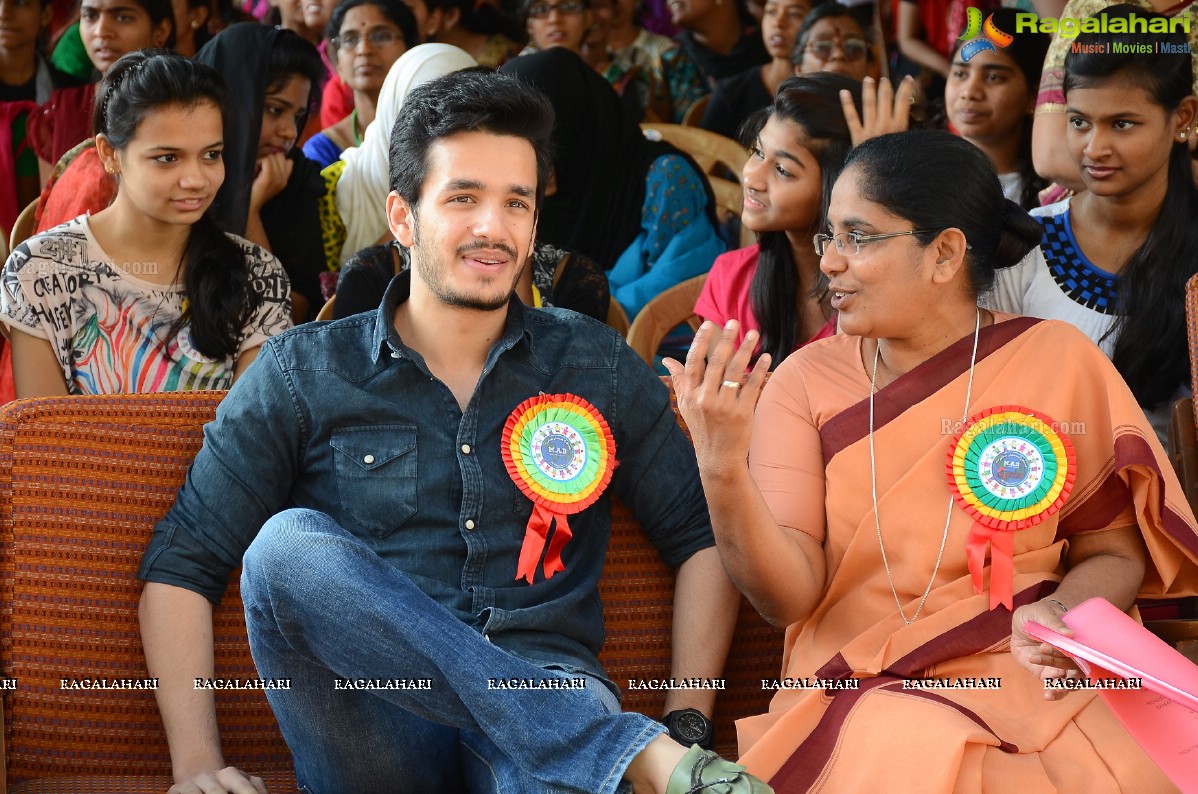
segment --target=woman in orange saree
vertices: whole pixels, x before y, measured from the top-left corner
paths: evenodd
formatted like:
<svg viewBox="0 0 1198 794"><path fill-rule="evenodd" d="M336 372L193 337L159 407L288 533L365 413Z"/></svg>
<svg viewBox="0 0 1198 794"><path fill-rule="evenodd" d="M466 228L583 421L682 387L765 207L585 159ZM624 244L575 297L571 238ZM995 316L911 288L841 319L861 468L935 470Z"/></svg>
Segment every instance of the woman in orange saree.
<svg viewBox="0 0 1198 794"><path fill-rule="evenodd" d="M807 346L781 363L753 409L769 363L759 362L741 382L757 334L750 332L734 352L735 322L705 362L712 325L701 329L685 365L669 362L681 409L694 437L717 540L729 573L764 616L787 629L783 667L769 712L738 723L743 764L779 791L1048 792L1173 791L1173 787L1092 691L1049 690L1052 680L1080 675L1066 658L1021 632L1028 619L1068 632L1060 615L1090 597L1102 597L1131 612L1135 600L1198 593L1198 534L1192 512L1153 432L1122 379L1099 349L1068 324L991 313L976 306L998 268L1012 266L1039 240L1025 212L1004 198L992 166L978 150L946 133L908 132L873 139L854 149L831 195L828 233L815 238L843 334ZM984 489L1018 501L1022 526L978 522L977 497ZM981 437L982 455L955 459L950 451ZM991 437L963 434L977 422L999 424ZM1033 432L1058 443L1029 450Z"/></svg>

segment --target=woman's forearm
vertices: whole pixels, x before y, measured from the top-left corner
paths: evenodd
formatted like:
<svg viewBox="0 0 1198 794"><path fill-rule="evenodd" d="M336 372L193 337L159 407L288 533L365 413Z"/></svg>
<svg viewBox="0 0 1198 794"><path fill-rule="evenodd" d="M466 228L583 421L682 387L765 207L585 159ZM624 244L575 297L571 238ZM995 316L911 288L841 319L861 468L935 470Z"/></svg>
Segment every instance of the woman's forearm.
<svg viewBox="0 0 1198 794"><path fill-rule="evenodd" d="M1143 582L1146 568L1146 551L1138 528L1134 526L1092 534L1074 541L1069 556L1070 568L1053 597L1069 609L1090 598L1102 597L1124 611L1131 607Z"/></svg>
<svg viewBox="0 0 1198 794"><path fill-rule="evenodd" d="M746 467L742 466L716 472L700 467L717 544L729 576L766 620L777 626L787 626L810 615L821 597L825 582L825 562L822 548L816 540L802 531L778 525Z"/></svg>
<svg viewBox="0 0 1198 794"><path fill-rule="evenodd" d="M1034 170L1043 178L1076 192L1086 189L1081 178L1080 168L1070 153L1065 139L1067 124L1066 115L1062 112L1041 112L1034 115L1032 138L1032 153Z"/></svg>

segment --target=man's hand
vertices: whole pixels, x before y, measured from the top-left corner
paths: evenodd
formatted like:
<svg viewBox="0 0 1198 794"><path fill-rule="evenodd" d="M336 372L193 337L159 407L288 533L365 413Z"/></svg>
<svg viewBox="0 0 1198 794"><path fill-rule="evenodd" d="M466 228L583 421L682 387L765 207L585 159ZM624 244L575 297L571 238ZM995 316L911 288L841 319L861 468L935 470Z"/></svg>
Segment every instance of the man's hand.
<svg viewBox="0 0 1198 794"><path fill-rule="evenodd" d="M232 766L214 772L202 773L176 784L169 789L167 794L268 794L267 789L262 779L248 775Z"/></svg>

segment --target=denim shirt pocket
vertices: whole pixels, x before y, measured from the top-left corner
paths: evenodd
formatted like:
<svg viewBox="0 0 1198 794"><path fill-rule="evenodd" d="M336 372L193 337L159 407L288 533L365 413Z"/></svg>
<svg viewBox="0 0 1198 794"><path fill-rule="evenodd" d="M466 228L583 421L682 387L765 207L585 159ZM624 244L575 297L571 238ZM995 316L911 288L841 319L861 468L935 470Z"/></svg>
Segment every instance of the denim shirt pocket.
<svg viewBox="0 0 1198 794"><path fill-rule="evenodd" d="M413 425L372 425L340 428L332 431L329 444L334 448L334 464L340 503L344 514L369 533L380 538L388 536L414 515L417 509L418 472L417 465L417 427Z"/></svg>

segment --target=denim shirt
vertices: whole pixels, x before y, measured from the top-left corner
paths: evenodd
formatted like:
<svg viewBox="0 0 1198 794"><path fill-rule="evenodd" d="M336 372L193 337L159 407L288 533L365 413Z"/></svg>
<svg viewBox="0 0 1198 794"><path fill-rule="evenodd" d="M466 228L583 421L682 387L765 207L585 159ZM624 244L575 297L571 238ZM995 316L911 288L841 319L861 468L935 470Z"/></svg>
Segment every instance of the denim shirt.
<svg viewBox="0 0 1198 794"><path fill-rule="evenodd" d="M597 657L605 636L598 587L610 532L610 497L616 493L633 512L669 566L714 543L692 446L677 425L666 388L617 333L601 323L569 311L529 309L512 300L503 335L489 350L480 379L463 413L449 388L432 375L420 355L403 344L392 322L396 308L408 295L411 277L407 271L392 280L379 310L330 323L303 325L269 340L223 401L171 510L156 526L138 574L141 579L183 587L217 603L249 544L269 517L288 507L307 507L327 514L415 582L425 593L501 647L537 664L573 667L602 676ZM515 578L519 554L533 504L514 484L501 457L501 433L511 412L530 396L559 393L579 395L593 404L612 427L618 463L607 491L594 505L568 517L573 536L561 554L566 568L547 580L539 566L533 584Z"/></svg>

